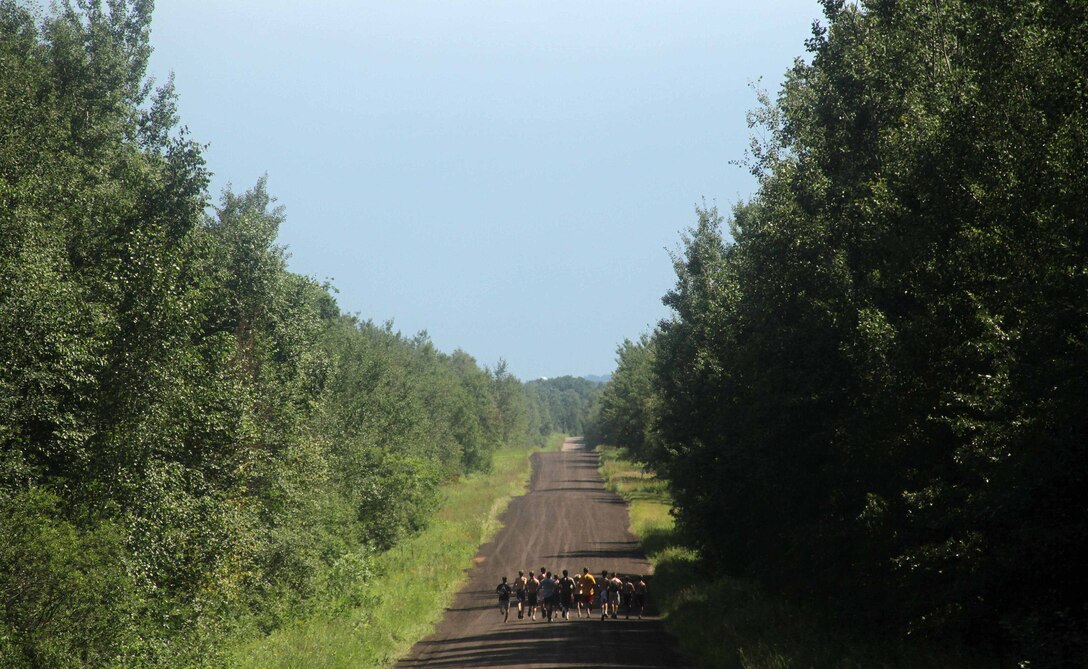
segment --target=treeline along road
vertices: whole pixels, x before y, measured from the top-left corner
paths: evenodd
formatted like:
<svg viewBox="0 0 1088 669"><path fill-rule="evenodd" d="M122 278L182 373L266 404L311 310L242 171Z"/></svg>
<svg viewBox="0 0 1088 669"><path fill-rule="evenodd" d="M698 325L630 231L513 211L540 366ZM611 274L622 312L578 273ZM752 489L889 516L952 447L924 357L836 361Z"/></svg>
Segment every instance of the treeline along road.
<svg viewBox="0 0 1088 669"><path fill-rule="evenodd" d="M543 444L550 433L574 431L596 386L585 380L564 377L523 384L500 362L487 368L464 351L440 352L424 334L408 337L385 325L342 312L329 286L288 270L286 250L275 241L285 216L261 178L253 188L212 199L203 145L189 137L177 114L178 97L169 79L156 89L147 76L153 2L62 2L47 11L41 3L0 0L0 529L0 668L225 666L232 646L322 613L333 617L361 607L375 558L429 523L439 482L490 469L496 450Z"/></svg>

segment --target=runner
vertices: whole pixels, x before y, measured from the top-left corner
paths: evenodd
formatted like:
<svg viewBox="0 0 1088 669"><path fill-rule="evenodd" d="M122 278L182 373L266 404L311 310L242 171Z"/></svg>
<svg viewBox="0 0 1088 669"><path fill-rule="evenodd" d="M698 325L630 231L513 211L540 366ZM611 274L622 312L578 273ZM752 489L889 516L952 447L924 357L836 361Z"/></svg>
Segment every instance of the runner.
<svg viewBox="0 0 1088 669"><path fill-rule="evenodd" d="M512 587L508 584L506 576L501 576L501 582L496 588L498 595L500 613L503 615L504 622L507 622L509 614L509 606Z"/></svg>
<svg viewBox="0 0 1088 669"><path fill-rule="evenodd" d="M602 570L601 578L598 589L599 591L599 602L601 606L602 614L602 621L608 617L609 607L608 591L609 587L609 579L607 570Z"/></svg>
<svg viewBox="0 0 1088 669"><path fill-rule="evenodd" d="M579 618L580 616L581 618L580 611L583 587L582 574L576 574L573 579L575 585L572 608L578 607Z"/></svg>
<svg viewBox="0 0 1088 669"><path fill-rule="evenodd" d="M548 572L546 567L540 567L540 573L538 579L542 585L545 578L550 572ZM542 595L538 595L538 598L541 609L542 619L543 620L545 616L545 604L544 599Z"/></svg>
<svg viewBox="0 0 1088 669"><path fill-rule="evenodd" d="M552 616L554 607L556 590L556 583L550 572L546 572L540 583L540 587L539 594L541 602L541 606L542 620L552 621Z"/></svg>
<svg viewBox="0 0 1088 669"><path fill-rule="evenodd" d="M595 594L596 582L594 576L589 572L588 568L584 567L581 579L581 587L582 597L578 603L578 611L579 617L582 617L582 607L585 606L587 619L592 616L592 611L593 599Z"/></svg>
<svg viewBox="0 0 1088 669"><path fill-rule="evenodd" d="M558 574L549 573L549 578L552 584L552 593L549 599L549 611L548 616L550 622L554 616L557 617L561 606L561 601L560 580Z"/></svg>
<svg viewBox="0 0 1088 669"><path fill-rule="evenodd" d="M622 583L617 574L613 574L609 580L607 590L610 610L612 619L616 619L618 614L620 597L620 592L622 588Z"/></svg>
<svg viewBox="0 0 1088 669"><path fill-rule="evenodd" d="M540 588L540 582L534 573L530 573L530 578L526 584L526 589L530 619L535 620L535 614L538 603L538 592Z"/></svg>
<svg viewBox="0 0 1088 669"><path fill-rule="evenodd" d="M638 582L635 586L635 598L634 596L635 605L639 610L638 615L638 619L642 619L645 607L646 597L648 591L648 587L643 577L639 576Z"/></svg>
<svg viewBox="0 0 1088 669"><path fill-rule="evenodd" d="M565 568L562 572L563 578L559 581L560 589L562 616L564 620L569 620L569 615L570 609L574 607L574 600L576 589L576 585L575 580L568 575L568 572Z"/></svg>
<svg viewBox="0 0 1088 669"><path fill-rule="evenodd" d="M527 580L524 574L524 571L519 570L518 577L515 581L514 588L517 603L518 615L518 619L522 619L524 616L525 611L524 611L526 600L526 586Z"/></svg>
<svg viewBox="0 0 1088 669"><path fill-rule="evenodd" d="M630 619L630 615L633 602L633 595L635 591L635 587L630 577L624 576L620 594L623 607L625 611L626 619Z"/></svg>

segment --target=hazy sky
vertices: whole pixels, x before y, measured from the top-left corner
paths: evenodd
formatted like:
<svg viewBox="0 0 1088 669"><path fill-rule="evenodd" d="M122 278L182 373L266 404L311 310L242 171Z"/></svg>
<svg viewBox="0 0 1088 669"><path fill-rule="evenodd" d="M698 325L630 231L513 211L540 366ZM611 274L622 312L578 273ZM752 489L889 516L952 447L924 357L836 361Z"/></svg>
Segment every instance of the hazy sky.
<svg viewBox="0 0 1088 669"><path fill-rule="evenodd" d="M412 334L426 329L440 350L462 348L490 367L503 357L518 377L600 374L613 370L616 345L637 336L668 314L660 299L675 281L668 252L695 220L694 206L704 199L725 209L753 192L754 179L729 161L743 157L749 135L744 113L756 105L750 81L775 92L820 12L816 0L704 1L412 1L158 0L154 22L152 72L160 81L174 71L182 121L206 150L216 196L228 183L243 191L267 173L270 191L287 210L279 241L291 252L290 269L335 284L341 308Z"/></svg>

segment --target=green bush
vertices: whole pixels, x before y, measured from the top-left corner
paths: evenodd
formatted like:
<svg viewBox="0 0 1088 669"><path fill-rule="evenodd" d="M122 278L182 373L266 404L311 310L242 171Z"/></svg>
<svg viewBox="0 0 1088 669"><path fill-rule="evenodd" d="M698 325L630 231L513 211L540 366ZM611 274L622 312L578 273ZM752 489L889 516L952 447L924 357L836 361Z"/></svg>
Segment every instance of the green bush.
<svg viewBox="0 0 1088 669"><path fill-rule="evenodd" d="M139 620L140 602L138 591L129 575L130 555L124 545L123 529L108 521L80 527L62 517L60 498L44 490L32 489L5 499L0 511L0 527L4 527L4 538L0 546L0 599L4 604L4 622L0 645L0 664L14 666L82 667L107 665L118 660L119 650L142 633Z"/></svg>

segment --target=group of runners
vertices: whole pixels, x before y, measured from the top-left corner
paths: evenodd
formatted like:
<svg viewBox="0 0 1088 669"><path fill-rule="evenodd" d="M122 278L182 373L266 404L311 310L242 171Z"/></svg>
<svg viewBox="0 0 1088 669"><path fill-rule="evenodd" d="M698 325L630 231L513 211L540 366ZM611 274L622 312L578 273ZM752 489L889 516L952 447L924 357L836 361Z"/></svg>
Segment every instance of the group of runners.
<svg viewBox="0 0 1088 669"><path fill-rule="evenodd" d="M602 570L600 578L595 577L587 568L583 568L582 573L573 577L564 569L559 576L541 566L539 575L530 570L528 576L521 570L512 585L504 575L496 589L499 600L499 609L504 621L508 621L512 597L515 602L518 619L526 617L535 621L537 609L541 611L541 620L552 621L555 616L568 621L570 612L574 610L579 618L592 618L595 603L600 607L602 621L608 618L616 619L622 607L628 620L634 610L640 620L644 612L647 593L647 584L642 576L622 576Z"/></svg>

